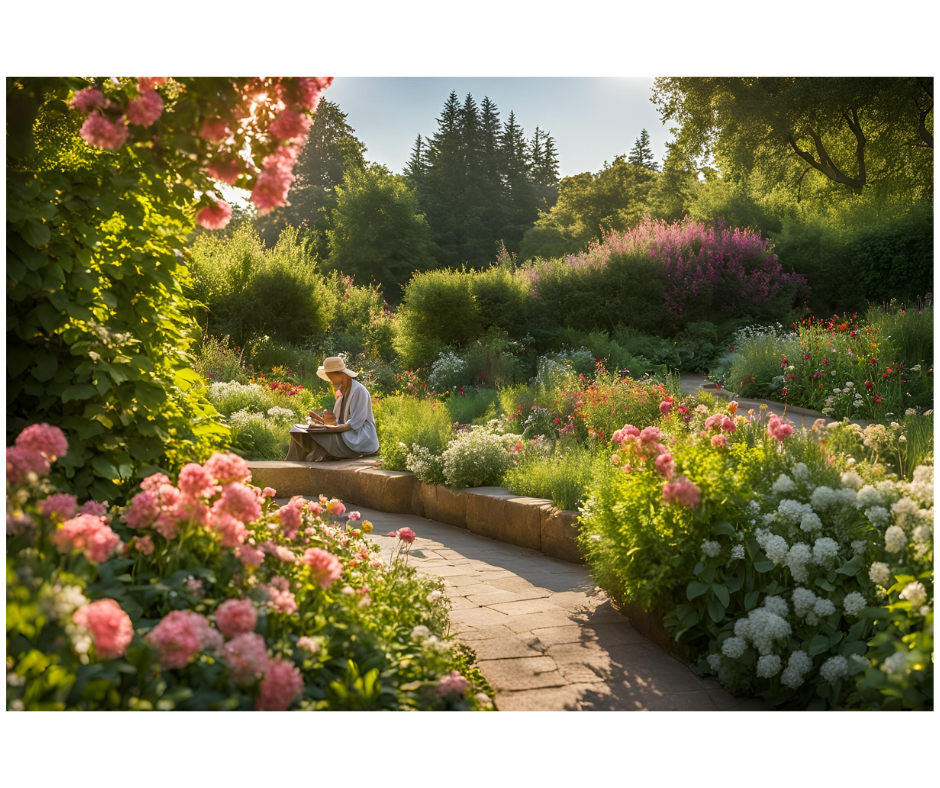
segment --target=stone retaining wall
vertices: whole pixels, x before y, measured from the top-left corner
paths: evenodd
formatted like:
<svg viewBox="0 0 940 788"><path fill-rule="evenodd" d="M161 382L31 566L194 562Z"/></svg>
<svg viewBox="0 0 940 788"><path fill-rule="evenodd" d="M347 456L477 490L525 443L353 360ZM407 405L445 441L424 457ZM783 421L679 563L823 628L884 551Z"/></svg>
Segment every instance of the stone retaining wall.
<svg viewBox="0 0 940 788"><path fill-rule="evenodd" d="M313 496L321 493L385 512L416 515L461 528L501 541L540 551L552 557L575 563L583 563L576 541L578 512L556 509L550 500L518 496L503 488L485 487L454 491L442 486L423 483L409 472L376 469L376 460L361 460L318 463L259 461L249 463L255 485L276 489L278 497Z"/></svg>

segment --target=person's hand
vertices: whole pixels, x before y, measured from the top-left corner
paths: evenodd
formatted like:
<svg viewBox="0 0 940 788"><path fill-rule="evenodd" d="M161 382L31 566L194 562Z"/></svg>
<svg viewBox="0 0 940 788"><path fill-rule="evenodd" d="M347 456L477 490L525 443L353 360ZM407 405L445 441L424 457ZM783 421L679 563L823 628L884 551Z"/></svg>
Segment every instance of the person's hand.
<svg viewBox="0 0 940 788"><path fill-rule="evenodd" d="M322 416L320 419L321 423L327 426L335 426L337 423L336 417L334 413L327 409L325 409L322 414Z"/></svg>
<svg viewBox="0 0 940 788"><path fill-rule="evenodd" d="M324 422L320 415L314 410L309 410L308 414L312 419L321 424L325 423Z"/></svg>

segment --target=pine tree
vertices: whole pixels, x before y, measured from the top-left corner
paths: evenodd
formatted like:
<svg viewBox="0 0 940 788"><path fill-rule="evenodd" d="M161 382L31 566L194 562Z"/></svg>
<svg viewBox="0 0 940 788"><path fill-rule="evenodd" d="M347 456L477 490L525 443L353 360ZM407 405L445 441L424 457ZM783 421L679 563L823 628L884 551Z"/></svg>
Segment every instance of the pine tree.
<svg viewBox="0 0 940 788"><path fill-rule="evenodd" d="M655 161L650 144L650 139L647 131L644 127L641 132L629 154L628 162L655 171L659 171L659 164Z"/></svg>
<svg viewBox="0 0 940 788"><path fill-rule="evenodd" d="M460 111L460 127L461 143L464 166L464 174L476 179L482 144L482 138L481 121L477 104L469 92Z"/></svg>
<svg viewBox="0 0 940 788"><path fill-rule="evenodd" d="M404 173L416 184L420 183L424 178L427 172L428 164L427 154L428 150L427 143L419 133L413 146L411 156L405 166Z"/></svg>

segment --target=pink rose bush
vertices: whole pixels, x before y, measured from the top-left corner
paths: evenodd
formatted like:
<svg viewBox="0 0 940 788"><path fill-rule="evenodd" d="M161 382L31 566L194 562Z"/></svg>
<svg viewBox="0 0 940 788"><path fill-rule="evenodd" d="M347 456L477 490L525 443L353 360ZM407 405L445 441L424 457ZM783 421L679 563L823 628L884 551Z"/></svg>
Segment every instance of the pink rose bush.
<svg viewBox="0 0 940 788"><path fill-rule="evenodd" d="M217 453L203 463L187 463L175 477L161 471L147 476L125 504L112 507L55 490L48 478L53 463L68 452L64 435L54 427L39 424L8 450L8 554L15 571L8 572L9 613L29 626L11 629L8 671L28 673L28 654L46 648L66 673L97 660L119 660L119 670L108 673L100 693L68 698L67 708L236 708L265 710L347 708L347 702L326 692L337 675L320 664L371 665L382 674L381 708L476 708L480 706L450 678L457 664L446 642L447 608L427 601L440 595L440 583L418 576L400 556L384 561L379 546L369 540L359 513L345 521L346 505L337 498L295 499L279 507L274 489L253 486L249 466L235 454ZM24 696L23 684L9 685L8 704L27 697L30 704L63 703L52 686ZM435 637L417 646L410 636L416 625ZM415 542L414 530L399 530L397 543L406 547Z"/></svg>

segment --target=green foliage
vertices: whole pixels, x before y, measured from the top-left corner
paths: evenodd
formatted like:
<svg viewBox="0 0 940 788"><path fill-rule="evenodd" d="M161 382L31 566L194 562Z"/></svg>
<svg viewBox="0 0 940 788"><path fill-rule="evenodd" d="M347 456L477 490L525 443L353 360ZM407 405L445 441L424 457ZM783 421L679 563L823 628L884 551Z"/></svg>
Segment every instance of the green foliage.
<svg viewBox="0 0 940 788"><path fill-rule="evenodd" d="M608 456L593 449L569 443L564 444L558 443L547 451L530 450L524 449L517 458L517 463L506 472L503 482L511 492L524 496L551 499L556 507L567 510L579 509L583 498L603 474L610 472L612 467Z"/></svg>
<svg viewBox="0 0 940 788"><path fill-rule="evenodd" d="M393 344L404 365L408 367L420 367L433 361L446 346L458 347L465 346L482 335L483 326L471 285L471 277L465 272L447 269L415 273L406 288L402 304L397 315Z"/></svg>
<svg viewBox="0 0 940 788"><path fill-rule="evenodd" d="M231 345L230 339L227 335L223 337L205 336L195 352L192 367L197 373L209 382L220 382L237 381L241 383L247 383L249 375L245 367L244 356L244 351L241 347Z"/></svg>
<svg viewBox="0 0 940 788"><path fill-rule="evenodd" d="M464 393L452 392L445 404L452 422L462 424L476 424L487 421L497 416L496 409L499 403L499 392L494 389L468 389Z"/></svg>
<svg viewBox="0 0 940 788"><path fill-rule="evenodd" d="M450 415L447 410L440 402L429 399L420 400L410 396L393 396L378 401L373 405L383 468L391 470L407 470L406 460L409 450L415 445L425 448L438 455L442 452L453 433Z"/></svg>
<svg viewBox="0 0 940 788"><path fill-rule="evenodd" d="M335 306L314 258L294 228L284 230L273 249L265 248L255 228L245 224L236 229L230 238L208 235L199 236L192 249L193 295L206 306L209 332L230 335L237 344L244 346L251 338L264 335L299 344L321 338L333 317Z"/></svg>
<svg viewBox="0 0 940 788"><path fill-rule="evenodd" d="M512 464L511 450L518 438L514 435L495 432L483 427L475 427L468 431L458 433L441 454L443 476L448 487L455 489L501 485L504 474Z"/></svg>
<svg viewBox="0 0 940 788"><path fill-rule="evenodd" d="M204 459L225 443L227 431L206 399L203 379L189 368L189 349L200 334L183 287L189 276L178 255L191 228L194 164L180 153L127 147L116 153L91 151L77 136L77 122L64 103L75 81L7 82L18 99L34 102L36 136L13 139L7 171L7 328L10 340L7 357L7 436L33 422L49 422L70 431L70 451L57 468L57 481L76 491L112 501L120 499L132 481L161 468L172 470L193 459Z"/></svg>
<svg viewBox="0 0 940 788"><path fill-rule="evenodd" d="M373 362L390 359L393 355L392 344L393 320L381 293L375 286L355 286L353 277L342 275L334 270L327 279L327 285L331 298L336 306L329 330L321 342L324 357L342 352L350 356L362 356Z"/></svg>
<svg viewBox="0 0 940 788"><path fill-rule="evenodd" d="M483 330L488 331L495 329L501 330L514 339L520 339L526 334L528 319L529 297L529 287L524 277L517 276L510 268L504 265L493 265L481 271L470 274L471 289L477 308Z"/></svg>

